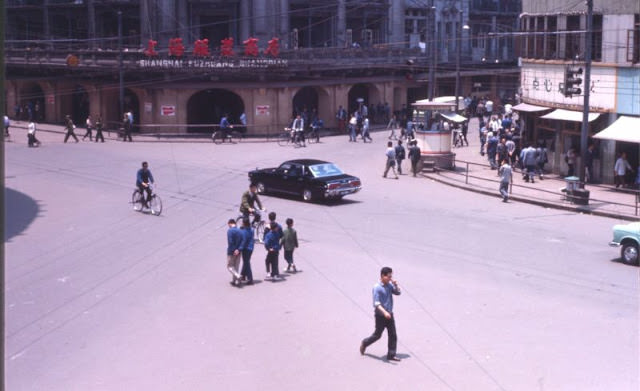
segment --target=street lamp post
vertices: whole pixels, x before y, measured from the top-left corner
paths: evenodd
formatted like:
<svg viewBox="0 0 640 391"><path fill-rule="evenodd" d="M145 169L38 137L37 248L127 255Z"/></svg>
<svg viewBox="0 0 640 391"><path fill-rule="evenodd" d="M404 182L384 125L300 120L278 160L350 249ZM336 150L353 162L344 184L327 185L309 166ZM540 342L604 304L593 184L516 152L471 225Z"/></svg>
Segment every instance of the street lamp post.
<svg viewBox="0 0 640 391"><path fill-rule="evenodd" d="M460 62L462 45L463 35L463 31L469 29L469 26L463 24L463 13L462 8L459 12L459 27L457 30L457 38L456 47L457 51L456 58L456 69L455 92L455 97L456 113L459 109L459 100L461 84L460 67Z"/></svg>
<svg viewBox="0 0 640 391"><path fill-rule="evenodd" d="M427 8L426 17L427 18L425 26L425 45L429 39L430 41L430 51L431 59L429 68L428 81L428 99L433 101L435 93L435 72L437 55L436 44L436 29L435 12L436 8L433 4L434 4L433 0L432 0L432 5ZM430 31L427 31L429 25L431 27ZM431 37L427 37L430 32Z"/></svg>

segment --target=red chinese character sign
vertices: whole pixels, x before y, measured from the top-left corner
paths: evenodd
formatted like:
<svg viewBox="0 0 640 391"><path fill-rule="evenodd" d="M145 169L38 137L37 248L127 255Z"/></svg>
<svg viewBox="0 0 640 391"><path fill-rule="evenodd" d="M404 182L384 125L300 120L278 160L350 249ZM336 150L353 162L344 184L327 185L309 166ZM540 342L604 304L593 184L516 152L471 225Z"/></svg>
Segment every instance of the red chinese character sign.
<svg viewBox="0 0 640 391"><path fill-rule="evenodd" d="M244 52L246 56L247 55L256 57L258 54L258 44L257 46L258 39L256 38L251 37L246 40L242 42L245 46Z"/></svg>
<svg viewBox="0 0 640 391"><path fill-rule="evenodd" d="M151 39L148 41L148 45L146 50L145 48L144 54L148 57L157 56L158 54L155 50L156 44L157 46L157 41Z"/></svg>
<svg viewBox="0 0 640 391"><path fill-rule="evenodd" d="M182 57L184 54L184 47L183 43L182 38L173 38L169 40L169 55L171 56Z"/></svg>
<svg viewBox="0 0 640 391"><path fill-rule="evenodd" d="M209 40L205 38L205 39L195 41L193 53L194 55L200 57L204 57L209 56Z"/></svg>
<svg viewBox="0 0 640 391"><path fill-rule="evenodd" d="M230 37L222 40L221 41L221 47L220 52L221 50L221 55L226 57L234 55L233 48L234 43L234 39Z"/></svg>
<svg viewBox="0 0 640 391"><path fill-rule="evenodd" d="M268 47L264 50L264 54L268 54L272 56L273 57L278 57L279 53L279 39L275 37L268 41Z"/></svg>

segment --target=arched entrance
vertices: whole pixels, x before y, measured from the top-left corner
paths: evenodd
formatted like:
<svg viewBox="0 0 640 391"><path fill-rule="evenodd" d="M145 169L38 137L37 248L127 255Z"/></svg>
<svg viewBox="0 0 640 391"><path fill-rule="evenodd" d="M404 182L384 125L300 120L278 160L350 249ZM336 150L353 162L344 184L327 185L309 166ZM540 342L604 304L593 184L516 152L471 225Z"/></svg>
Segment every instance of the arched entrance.
<svg viewBox="0 0 640 391"><path fill-rule="evenodd" d="M245 110L243 101L238 95L230 91L221 89L209 89L195 93L190 97L187 103L187 123L191 125L218 125L222 116L228 114L229 121L233 124L240 124L240 116ZM187 132L211 132L213 127L201 127L189 126Z"/></svg>
<svg viewBox="0 0 640 391"><path fill-rule="evenodd" d="M84 127L86 119L89 114L90 105L89 96L87 92L82 85L75 85L71 98L71 110L70 114L72 119L76 126L80 126Z"/></svg>
<svg viewBox="0 0 640 391"><path fill-rule="evenodd" d="M132 131L140 131L138 126L140 119L140 112L139 101L137 95L134 91L125 88L124 93L124 112L132 112L133 116L133 124Z"/></svg>
<svg viewBox="0 0 640 391"><path fill-rule="evenodd" d="M18 115L21 120L33 120L37 122L42 122L45 118L45 102L44 93L41 87L35 83L29 83L20 88L19 101L19 110Z"/></svg>
<svg viewBox="0 0 640 391"><path fill-rule="evenodd" d="M295 94L293 98L293 116L296 116L298 114L302 115L305 112L311 113L315 109L317 113L319 100L317 91L312 87L304 87Z"/></svg>
<svg viewBox="0 0 640 391"><path fill-rule="evenodd" d="M357 110L360 108L360 102L362 102L368 106L371 103L369 97L369 89L367 85L363 84L356 84L349 90L348 97L348 108L349 116L353 114Z"/></svg>

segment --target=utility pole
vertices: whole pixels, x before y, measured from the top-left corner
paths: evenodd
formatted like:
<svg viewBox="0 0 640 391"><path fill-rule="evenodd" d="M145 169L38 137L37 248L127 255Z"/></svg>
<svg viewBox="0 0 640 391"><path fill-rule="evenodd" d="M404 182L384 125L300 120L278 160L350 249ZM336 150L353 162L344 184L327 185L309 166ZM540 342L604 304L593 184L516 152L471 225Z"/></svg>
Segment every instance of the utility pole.
<svg viewBox="0 0 640 391"><path fill-rule="evenodd" d="M593 0L587 0L587 14L585 44L585 62L584 85L583 117L581 129L581 141L580 145L581 153L581 161L579 175L580 183L584 184L585 180L587 148L589 125L588 117L589 117L590 80L592 56L592 40L593 18Z"/></svg>
<svg viewBox="0 0 640 391"><path fill-rule="evenodd" d="M456 30L456 35L457 39L456 44L456 69L455 92L455 112L457 113L459 109L460 82L460 66L461 48L463 27L463 12L461 8L459 11L459 24Z"/></svg>
<svg viewBox="0 0 640 391"><path fill-rule="evenodd" d="M433 100L435 96L435 78L437 53L436 42L436 18L434 0L432 0L431 7L427 7L426 18L427 18L425 26L425 43L430 42L430 54L431 58L429 72L428 99ZM427 31L429 25L431 27L430 31ZM432 33L430 38L428 33Z"/></svg>
<svg viewBox="0 0 640 391"><path fill-rule="evenodd" d="M118 59L119 77L119 115L121 119L124 114L124 74L123 65L122 30L122 11L119 10L117 13L118 19L118 49L119 55Z"/></svg>

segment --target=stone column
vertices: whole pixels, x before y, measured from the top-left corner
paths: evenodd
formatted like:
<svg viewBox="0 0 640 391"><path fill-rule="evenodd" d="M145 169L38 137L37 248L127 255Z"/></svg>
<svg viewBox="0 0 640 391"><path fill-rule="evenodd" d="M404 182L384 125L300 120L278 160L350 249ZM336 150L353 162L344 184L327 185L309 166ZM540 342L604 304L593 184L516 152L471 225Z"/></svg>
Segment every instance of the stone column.
<svg viewBox="0 0 640 391"><path fill-rule="evenodd" d="M259 45L264 44L271 38L268 38L267 24L267 0L259 0L253 2L253 20L254 26L253 37L259 39ZM272 1L269 1L269 4L272 4Z"/></svg>
<svg viewBox="0 0 640 391"><path fill-rule="evenodd" d="M405 2L401 1L393 1L391 6L389 9L389 19L390 27L387 38L387 42L396 45L400 45L405 41L404 36L405 12Z"/></svg>
<svg viewBox="0 0 640 391"><path fill-rule="evenodd" d="M240 27L239 31L240 33L240 37L234 37L237 44L241 44L241 42L250 37L252 33L251 22L251 14L252 16L251 7L251 0L240 0Z"/></svg>
<svg viewBox="0 0 640 391"><path fill-rule="evenodd" d="M168 45L169 39L176 37L175 21L174 21L176 5L176 0L161 0L158 5L157 13L157 17L159 21L159 34L162 38L159 40L159 45Z"/></svg>
<svg viewBox="0 0 640 391"><path fill-rule="evenodd" d="M290 8L289 0L280 0L280 28L278 34L280 39L281 47L285 48L289 48L290 42L290 25L289 6Z"/></svg>
<svg viewBox="0 0 640 391"><path fill-rule="evenodd" d="M95 40L96 36L96 24L95 11L94 0L87 0L87 10L88 14L87 16L88 28L89 48L94 49L97 45Z"/></svg>
<svg viewBox="0 0 640 391"><path fill-rule="evenodd" d="M336 33L336 46L340 48L346 46L346 7L345 0L338 0L337 10Z"/></svg>
<svg viewBox="0 0 640 391"><path fill-rule="evenodd" d="M154 37L154 33L151 24L151 22L149 0L140 0L140 25L141 41L142 45L146 47L149 40L158 37Z"/></svg>

